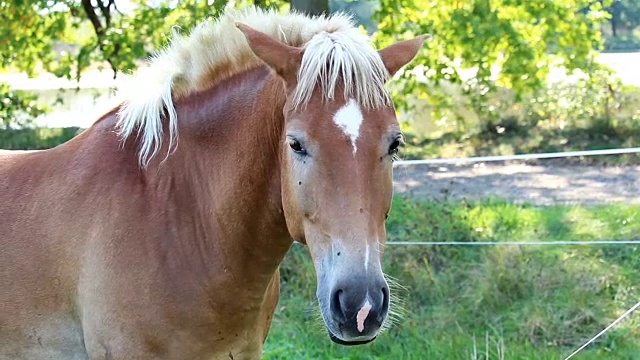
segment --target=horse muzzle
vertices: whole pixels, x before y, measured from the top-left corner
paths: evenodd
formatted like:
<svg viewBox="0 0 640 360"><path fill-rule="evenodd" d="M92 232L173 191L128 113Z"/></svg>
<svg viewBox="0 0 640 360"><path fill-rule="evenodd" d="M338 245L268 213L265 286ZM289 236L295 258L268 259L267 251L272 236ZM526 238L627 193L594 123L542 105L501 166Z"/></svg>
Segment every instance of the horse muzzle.
<svg viewBox="0 0 640 360"><path fill-rule="evenodd" d="M346 281L336 282L332 287L328 301L329 306L323 307L326 311L323 315L331 340L341 345L354 345L365 344L374 340L380 331L389 311L389 288L382 276L378 279L371 279L367 281L361 277L351 277Z"/></svg>

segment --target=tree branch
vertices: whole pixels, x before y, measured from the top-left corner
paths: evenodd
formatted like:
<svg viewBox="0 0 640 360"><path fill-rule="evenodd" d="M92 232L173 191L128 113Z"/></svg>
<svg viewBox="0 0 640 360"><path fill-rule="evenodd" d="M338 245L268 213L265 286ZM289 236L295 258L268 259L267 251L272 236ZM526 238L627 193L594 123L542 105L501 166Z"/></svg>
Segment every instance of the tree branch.
<svg viewBox="0 0 640 360"><path fill-rule="evenodd" d="M101 12L105 18L106 27L103 25L95 11L95 7L92 5L91 0L82 0L82 5L86 14L93 26L97 37L98 46L104 57L104 58L109 64L114 72L114 78L116 77L118 70L111 57L117 55L120 49L120 44L114 45L114 50L111 54L107 54L105 50L103 41L106 34L106 30L110 25L110 7L112 3L115 6L114 0L109 0L109 4L105 7L101 0L97 0L98 6L101 10Z"/></svg>
<svg viewBox="0 0 640 360"><path fill-rule="evenodd" d="M105 6L102 0L96 0L96 1L101 12L105 19L105 27L109 29L111 21L110 10L110 5L111 1Z"/></svg>
<svg viewBox="0 0 640 360"><path fill-rule="evenodd" d="M86 14L93 26L99 41L104 34L104 29L96 13L95 13L93 5L91 4L91 0L82 0L82 5L84 10Z"/></svg>
<svg viewBox="0 0 640 360"><path fill-rule="evenodd" d="M124 15L118 8L115 2L115 0L109 0L109 4L108 5L109 7L113 6L113 9L121 15Z"/></svg>

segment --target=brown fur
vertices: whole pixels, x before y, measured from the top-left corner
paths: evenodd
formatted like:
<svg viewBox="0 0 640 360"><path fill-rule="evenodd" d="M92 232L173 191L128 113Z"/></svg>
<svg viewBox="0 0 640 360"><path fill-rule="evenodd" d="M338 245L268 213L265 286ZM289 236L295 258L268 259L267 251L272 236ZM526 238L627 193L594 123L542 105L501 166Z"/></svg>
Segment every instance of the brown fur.
<svg viewBox="0 0 640 360"><path fill-rule="evenodd" d="M351 158L345 139L331 122L331 115L346 99L323 104L316 95L303 113L291 113L286 106L288 96L281 80L263 65L228 78L214 87L179 100L175 104L179 119L180 147L162 163L162 157L154 158L146 171L139 168L134 139L121 146L117 135L115 110L68 143L47 151L0 154L0 359L259 359L277 301L279 289L278 266L292 242L291 236L307 242L317 265L322 259L333 235L345 240L343 262L336 265L347 276L381 276L378 252L370 262L376 272L349 271L345 264L362 257L362 242L384 241L384 218L391 199L391 162L385 157L390 135L398 131L393 108L367 112L357 157ZM317 164L304 184L306 199L296 195L301 191L285 135L294 126L305 133L317 148L313 156Z"/></svg>

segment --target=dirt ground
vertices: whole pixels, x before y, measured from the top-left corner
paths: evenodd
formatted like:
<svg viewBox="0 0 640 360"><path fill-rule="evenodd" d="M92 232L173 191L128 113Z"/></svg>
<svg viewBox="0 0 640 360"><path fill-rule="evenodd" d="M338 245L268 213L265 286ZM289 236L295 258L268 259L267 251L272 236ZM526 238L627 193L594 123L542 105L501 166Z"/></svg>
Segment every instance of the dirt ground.
<svg viewBox="0 0 640 360"><path fill-rule="evenodd" d="M640 166L599 166L550 164L546 165L508 164L495 163L489 164L482 163L473 165L430 166L426 165L396 167L394 171L394 183L396 192L409 194L414 197L422 198L479 199L491 197L506 199L519 203L525 202L540 205L565 204L597 204L617 202L640 204Z"/></svg>

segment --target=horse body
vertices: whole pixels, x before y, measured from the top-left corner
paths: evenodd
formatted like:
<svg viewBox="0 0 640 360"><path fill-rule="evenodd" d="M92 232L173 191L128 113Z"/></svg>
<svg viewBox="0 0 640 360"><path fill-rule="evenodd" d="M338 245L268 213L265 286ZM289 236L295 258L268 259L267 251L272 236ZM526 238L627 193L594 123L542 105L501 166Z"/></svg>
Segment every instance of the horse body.
<svg viewBox="0 0 640 360"><path fill-rule="evenodd" d="M384 324L389 306L389 291L379 263L385 236L384 219L391 202L391 157L398 144L399 130L394 111L382 89L381 71L393 73L413 57L422 41L402 43L379 56L371 49L359 48L346 60L368 55L352 63L331 54L334 46L361 46L360 42L328 33L350 24L339 18L335 23L316 18L316 33L300 30L307 38L288 36L301 43L318 40L317 50L286 45L265 34L239 24L246 61L230 72L227 57L213 64L226 64L218 79L206 88L199 77L190 91L183 81L190 76L184 69L170 76L162 95L146 94L101 117L93 126L64 145L43 152L0 152L0 359L259 359L279 294L278 267L294 238L309 246L318 277L318 299L330 339L340 343L358 344L373 341ZM264 26L265 13L251 12L243 18ZM352 93L350 75L369 84ZM310 82L326 73L334 75L332 84ZM198 62L179 52L173 57L190 64ZM307 26L300 14L287 26ZM314 64L302 56L310 50L312 58L330 62ZM362 72L378 65L376 74ZM137 128L136 139L125 139ZM272 35L282 34L281 28L273 28ZM305 77L306 67L317 68ZM339 73L346 81L336 83ZM189 51L201 51L192 44Z"/></svg>
<svg viewBox="0 0 640 360"><path fill-rule="evenodd" d="M108 114L90 129L69 142L51 150L6 156L0 160L0 214L3 244L0 261L3 265L0 320L1 354L7 358L86 358L137 358L148 352L163 358L257 358L278 297L277 266L291 243L279 203L279 176L274 142L263 141L252 143L260 161L245 155L243 147L235 154L223 150L267 136L264 129L279 122L234 104L253 98L267 112L278 104L273 98L259 99L252 87L232 86L233 92L226 83L199 96L209 99L194 106L194 101L177 104L184 143L157 172L142 172L138 167L135 147L127 146L121 151L114 129L116 113ZM263 67L242 76L244 82L275 82L267 68ZM222 134L231 109L239 109L233 132ZM193 151L207 151L206 162L200 163L188 155ZM231 212L235 222L228 221ZM225 349L219 355L214 349Z"/></svg>

